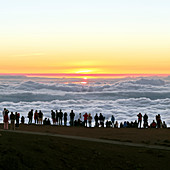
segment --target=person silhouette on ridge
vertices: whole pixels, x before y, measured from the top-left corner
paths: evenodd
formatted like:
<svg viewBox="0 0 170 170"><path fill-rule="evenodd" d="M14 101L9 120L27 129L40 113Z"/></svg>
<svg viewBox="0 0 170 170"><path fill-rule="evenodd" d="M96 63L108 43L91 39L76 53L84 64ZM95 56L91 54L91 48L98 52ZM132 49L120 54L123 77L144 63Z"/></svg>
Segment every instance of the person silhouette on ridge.
<svg viewBox="0 0 170 170"><path fill-rule="evenodd" d="M74 122L75 112L74 114L73 110L71 110L70 115L70 126L74 126Z"/></svg>
<svg viewBox="0 0 170 170"><path fill-rule="evenodd" d="M141 127L142 119L142 114L140 113L137 115L138 119L138 127L142 128Z"/></svg>

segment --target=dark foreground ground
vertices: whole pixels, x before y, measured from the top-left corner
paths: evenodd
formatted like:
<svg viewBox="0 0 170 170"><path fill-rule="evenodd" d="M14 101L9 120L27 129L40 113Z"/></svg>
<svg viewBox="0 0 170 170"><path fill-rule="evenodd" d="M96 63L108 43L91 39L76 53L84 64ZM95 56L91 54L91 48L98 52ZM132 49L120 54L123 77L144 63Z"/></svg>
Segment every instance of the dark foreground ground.
<svg viewBox="0 0 170 170"><path fill-rule="evenodd" d="M20 125L18 129L17 127L16 130L19 130L24 131L48 133L66 135L77 136L93 138L111 140L124 142L139 143L153 145L157 145L166 146L170 147L170 129L146 129L126 128L99 128L94 128L74 127L55 126L51 126L33 125L35 124L30 125L24 124L25 125ZM0 125L0 129L3 129L3 125L1 123Z"/></svg>
<svg viewBox="0 0 170 170"><path fill-rule="evenodd" d="M23 134L19 134L6 131L7 132L0 132L3 136L0 136L0 169L6 170L17 169L57 169L105 169L128 169L133 170L138 169L152 169L159 170L170 169L170 151L142 148L133 147L107 144L68 139L46 136L33 135Z"/></svg>

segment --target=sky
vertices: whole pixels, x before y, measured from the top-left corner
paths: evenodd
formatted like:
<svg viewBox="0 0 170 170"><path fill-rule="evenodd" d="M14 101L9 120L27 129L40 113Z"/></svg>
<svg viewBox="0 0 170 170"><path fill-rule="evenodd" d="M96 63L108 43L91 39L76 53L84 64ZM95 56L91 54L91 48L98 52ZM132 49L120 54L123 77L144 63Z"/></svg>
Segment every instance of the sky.
<svg viewBox="0 0 170 170"><path fill-rule="evenodd" d="M170 1L166 0L145 0L141 1L137 0L107 0L103 1L99 0L61 0L31 0L27 1L19 0L5 0L0 3L0 20L1 24L0 29L0 74L9 74L13 73L22 74L68 74L72 75L77 74L97 75L120 74L170 74Z"/></svg>

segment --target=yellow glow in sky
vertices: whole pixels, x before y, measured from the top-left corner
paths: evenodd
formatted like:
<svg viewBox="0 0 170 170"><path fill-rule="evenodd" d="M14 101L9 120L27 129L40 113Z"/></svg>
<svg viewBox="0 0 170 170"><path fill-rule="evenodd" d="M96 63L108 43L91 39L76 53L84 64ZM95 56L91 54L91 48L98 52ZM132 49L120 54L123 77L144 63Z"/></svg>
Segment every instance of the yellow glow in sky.
<svg viewBox="0 0 170 170"><path fill-rule="evenodd" d="M170 2L158 2L145 0L140 2L132 1L129 2L124 0L120 2L112 0L100 1L95 0L83 2L77 1L70 1L66 0L67 3L51 0L44 2L43 0L40 5L38 0L31 0L28 2L2 2L0 9L1 13L0 18L2 25L0 28L0 74L7 73L50 73L105 74L170 74L170 11L168 8Z"/></svg>

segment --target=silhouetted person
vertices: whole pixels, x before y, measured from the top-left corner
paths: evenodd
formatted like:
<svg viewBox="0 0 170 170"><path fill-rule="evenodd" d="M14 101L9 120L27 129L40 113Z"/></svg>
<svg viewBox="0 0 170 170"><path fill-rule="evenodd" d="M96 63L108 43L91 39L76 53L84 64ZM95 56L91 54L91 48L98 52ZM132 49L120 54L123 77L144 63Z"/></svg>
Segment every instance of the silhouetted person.
<svg viewBox="0 0 170 170"><path fill-rule="evenodd" d="M7 110L5 107L2 113L3 119L3 123L4 121L4 117ZM8 112L9 112L9 111L8 110Z"/></svg>
<svg viewBox="0 0 170 170"><path fill-rule="evenodd" d="M134 125L135 128L138 128L138 124L137 120L135 120Z"/></svg>
<svg viewBox="0 0 170 170"><path fill-rule="evenodd" d="M153 121L150 125L150 128L156 128L156 123L153 119Z"/></svg>
<svg viewBox="0 0 170 170"><path fill-rule="evenodd" d="M64 126L67 126L67 112L65 112L64 115Z"/></svg>
<svg viewBox="0 0 170 170"><path fill-rule="evenodd" d="M163 121L162 128L167 128L167 125L166 125L165 121Z"/></svg>
<svg viewBox="0 0 170 170"><path fill-rule="evenodd" d="M106 128L110 128L112 124L112 122L107 120L106 123Z"/></svg>
<svg viewBox="0 0 170 170"><path fill-rule="evenodd" d="M36 109L34 115L35 125L37 123L38 125L38 111Z"/></svg>
<svg viewBox="0 0 170 170"><path fill-rule="evenodd" d="M130 128L131 126L131 122L130 124L128 120L127 123L127 128Z"/></svg>
<svg viewBox="0 0 170 170"><path fill-rule="evenodd" d="M11 112L10 116L11 124L10 130L11 128L11 130L15 130L15 114L14 116L13 112Z"/></svg>
<svg viewBox="0 0 170 170"><path fill-rule="evenodd" d="M19 122L20 114L16 112L15 113L16 123L16 127L19 127Z"/></svg>
<svg viewBox="0 0 170 170"><path fill-rule="evenodd" d="M52 109L51 111L51 116L53 123L53 125L56 124L56 118L55 113Z"/></svg>
<svg viewBox="0 0 170 170"><path fill-rule="evenodd" d="M125 129L127 126L127 122L125 120L123 126Z"/></svg>
<svg viewBox="0 0 170 170"><path fill-rule="evenodd" d="M144 128L148 127L148 117L146 113L145 114L143 117L144 124Z"/></svg>
<svg viewBox="0 0 170 170"><path fill-rule="evenodd" d="M162 127L161 126L161 118L159 113L157 116L156 114L157 127L158 128Z"/></svg>
<svg viewBox="0 0 170 170"><path fill-rule="evenodd" d="M140 113L137 115L138 119L138 125L141 129L142 118L142 114Z"/></svg>
<svg viewBox="0 0 170 170"><path fill-rule="evenodd" d="M46 117L43 121L43 125L51 125L49 118L47 119Z"/></svg>
<svg viewBox="0 0 170 170"><path fill-rule="evenodd" d="M81 121L80 116L77 123L78 126L82 126L82 119ZM79 113L79 115L80 115L80 114Z"/></svg>
<svg viewBox="0 0 170 170"><path fill-rule="evenodd" d="M47 125L47 119L46 117L43 121L43 125Z"/></svg>
<svg viewBox="0 0 170 170"><path fill-rule="evenodd" d="M28 114L29 121L28 124L32 124L33 111L33 109L31 109L31 110Z"/></svg>
<svg viewBox="0 0 170 170"><path fill-rule="evenodd" d="M100 113L99 118L100 123L101 127L104 127L104 123L105 117L101 114L103 113Z"/></svg>
<svg viewBox="0 0 170 170"><path fill-rule="evenodd" d="M83 116L84 118L84 126L87 127L87 123L88 115L86 112Z"/></svg>
<svg viewBox="0 0 170 170"><path fill-rule="evenodd" d="M59 117L59 113L57 109L56 111L56 123L58 126Z"/></svg>
<svg viewBox="0 0 170 170"><path fill-rule="evenodd" d="M63 125L62 124L63 113L61 109L60 108L59 117L59 125Z"/></svg>
<svg viewBox="0 0 170 170"><path fill-rule="evenodd" d="M111 118L112 126L113 128L114 126L115 116L114 118L113 114Z"/></svg>
<svg viewBox="0 0 170 170"><path fill-rule="evenodd" d="M43 115L42 111L40 110L38 114L38 123L42 125Z"/></svg>
<svg viewBox="0 0 170 170"><path fill-rule="evenodd" d="M70 126L74 126L74 122L75 112L74 114L73 110L71 110L70 115Z"/></svg>
<svg viewBox="0 0 170 170"><path fill-rule="evenodd" d="M114 126L114 128L118 128L118 122L117 120Z"/></svg>
<svg viewBox="0 0 170 170"><path fill-rule="evenodd" d="M97 112L94 118L95 120L95 127L98 127L98 122L99 118Z"/></svg>
<svg viewBox="0 0 170 170"><path fill-rule="evenodd" d="M7 130L8 130L8 123L9 119L8 114L9 112L6 108L4 111L4 119L3 117L4 123L4 129Z"/></svg>
<svg viewBox="0 0 170 170"><path fill-rule="evenodd" d="M123 123L121 121L120 125L120 128L123 128Z"/></svg>
<svg viewBox="0 0 170 170"><path fill-rule="evenodd" d="M21 123L24 124L25 123L25 119L23 115L21 118Z"/></svg>
<svg viewBox="0 0 170 170"><path fill-rule="evenodd" d="M88 119L89 127L91 127L92 117L90 113L89 112Z"/></svg>
<svg viewBox="0 0 170 170"><path fill-rule="evenodd" d="M51 125L51 123L48 117L46 124L47 122L47 125Z"/></svg>

